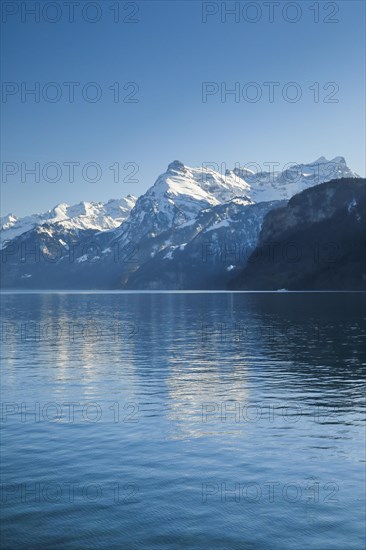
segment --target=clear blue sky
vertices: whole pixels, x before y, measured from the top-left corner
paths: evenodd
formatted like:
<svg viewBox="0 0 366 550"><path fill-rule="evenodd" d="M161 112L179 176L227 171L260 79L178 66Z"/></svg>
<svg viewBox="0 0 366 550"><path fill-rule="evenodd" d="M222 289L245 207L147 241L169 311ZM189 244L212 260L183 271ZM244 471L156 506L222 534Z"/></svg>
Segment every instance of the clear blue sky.
<svg viewBox="0 0 366 550"><path fill-rule="evenodd" d="M365 175L365 48L365 2L358 1L319 2L319 23L314 23L315 13L309 8L315 2L299 1L302 13L298 22L290 23L282 13L284 3L275 8L274 23L269 22L268 8L260 2L262 14L257 22L248 22L256 16L252 8L239 14L239 22L228 14L226 23L221 21L220 2L213 2L206 8L198 1L139 1L136 15L133 6L120 1L120 18L136 18L138 23L114 22L111 7L117 3L108 0L99 3L102 14L100 20L93 24L82 19L80 6L75 8L75 21L71 23L65 6L60 2L61 20L52 24L44 18L54 19L56 13L51 10L37 24L32 17L20 13L21 3L31 7L35 2L18 2L19 13L6 15L7 21L3 23L2 80L30 87L37 81L42 86L55 81L62 89L61 101L50 103L41 98L38 104L29 95L23 103L19 92L2 99L2 162L24 163L30 168L37 161L42 169L48 162L57 162L63 171L59 182L35 181L30 175L21 183L21 166L18 174L2 181L2 214L23 215L46 210L61 202L73 204L83 200L96 201L143 193L172 160L177 159L190 166L200 166L203 162L226 163L228 168L238 163L255 162L262 166L264 162L309 162L323 155L329 158L344 155L350 167L361 175ZM240 91L253 98L254 88L244 88L248 82L256 82L264 95L256 104L229 96L221 103L219 93L208 97L206 103L202 102L202 82L226 83L228 89L239 83ZM139 84L138 103L114 103L112 91L107 88L118 81L123 96L133 89L122 90L126 81ZM138 182L115 181L110 166L117 162L121 165L121 180L133 169L123 170L124 163L133 162L139 164ZM84 100L79 89L88 82L96 82L102 91L102 99L94 104ZM97 162L102 170L101 180L91 184L82 177L81 168L87 162ZM295 103L283 100L282 87L289 81L298 83L302 91L302 99ZM334 96L339 103L324 103L323 99L334 89L321 90L327 82L336 82L340 89ZM80 82L73 104L69 103L67 89L62 82ZM263 82L279 82L273 103L268 101L268 89ZM75 183L70 182L68 169L63 162L79 162L81 166L75 168ZM320 83L320 102L314 102L314 90L308 88L316 82ZM202 9L213 10L220 12L207 16L207 23L202 22ZM285 15L292 20L297 15L291 9ZM339 23L324 23L325 18L339 19ZM95 14L91 7L86 16L93 18ZM332 5L340 6L338 13L333 13ZM232 8L236 2L226 2L227 9ZM56 89L48 88L50 98ZM240 2L241 10L249 2ZM46 177L53 178L52 168Z"/></svg>

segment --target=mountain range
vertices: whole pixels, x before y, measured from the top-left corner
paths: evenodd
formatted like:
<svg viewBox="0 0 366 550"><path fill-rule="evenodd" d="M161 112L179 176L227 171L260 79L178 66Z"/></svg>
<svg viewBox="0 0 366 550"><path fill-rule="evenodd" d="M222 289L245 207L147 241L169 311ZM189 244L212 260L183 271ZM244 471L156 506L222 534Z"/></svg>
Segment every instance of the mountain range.
<svg viewBox="0 0 366 550"><path fill-rule="evenodd" d="M28 232L37 226L46 225L62 227L67 231L73 230L85 230L89 229L98 231L102 231L116 228L125 221L136 202L136 197L130 195L121 199L112 199L106 203L82 202L76 205L72 206L62 203L53 208L53 209L41 214L35 214L21 218L17 218L14 214L10 214L0 219L1 245L5 242L9 241L24 233Z"/></svg>
<svg viewBox="0 0 366 550"><path fill-rule="evenodd" d="M283 171L254 172L244 167L237 167L222 174L209 167L190 168L179 161L172 162L167 169L143 195L137 199L131 195L104 203L83 203L73 206L62 204L45 213L19 218L11 214L1 219L1 267L3 288L32 289L215 289L258 287L269 283L253 274L243 276L246 268L256 265L251 260L264 239L268 239L268 227L275 233L286 217L294 218L293 201L332 180L337 180L339 185L353 191L352 200L361 202L358 188L363 189L364 180L351 171L343 157L337 157L329 161L321 156L317 161L307 164L295 164ZM350 216L362 216L358 209L349 207L349 195L338 192L330 216L337 216L335 211L350 208ZM279 279L271 286L284 289L287 278ZM321 205L315 201L310 207L315 216ZM329 191L319 195L321 201L326 201ZM300 276L297 283L305 285ZM314 218L307 230L316 223ZM353 189L356 179L359 186Z"/></svg>
<svg viewBox="0 0 366 550"><path fill-rule="evenodd" d="M366 179L344 178L324 183L306 190L296 195L285 205L269 212L263 222L256 248L248 259L247 264L230 284L231 289L249 290L274 290L278 289L297 290L366 290Z"/></svg>

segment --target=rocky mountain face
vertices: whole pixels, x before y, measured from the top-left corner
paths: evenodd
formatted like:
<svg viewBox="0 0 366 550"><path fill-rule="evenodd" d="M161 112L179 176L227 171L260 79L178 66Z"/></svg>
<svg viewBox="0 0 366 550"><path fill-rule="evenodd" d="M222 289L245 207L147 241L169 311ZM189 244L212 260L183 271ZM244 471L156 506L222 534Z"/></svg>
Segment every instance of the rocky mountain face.
<svg viewBox="0 0 366 550"><path fill-rule="evenodd" d="M257 244L263 221L272 210L283 209L289 197L326 179L332 169L342 176L355 177L341 156L331 161L322 158L308 165L297 165L282 173L253 173L243 167L221 174L209 168L190 168L175 160L147 191L137 200L133 197L101 203L85 203L72 207L63 204L44 214L21 219L9 216L2 220L2 239L5 244L1 253L2 285L7 288L59 289L206 289L222 289L242 271Z"/></svg>
<svg viewBox="0 0 366 550"><path fill-rule="evenodd" d="M257 247L249 258L245 268L229 285L230 289L291 290L366 290L366 179L342 178L318 185L294 196L287 205L269 212L264 219Z"/></svg>
<svg viewBox="0 0 366 550"><path fill-rule="evenodd" d="M237 198L225 204L201 211L194 223L184 225L161 234L159 240L161 244L158 250L147 259L130 275L126 284L126 288L131 289L224 289L235 273L245 266L248 257L255 248L262 222L266 214L274 208L282 205L285 202L277 201L256 204Z"/></svg>

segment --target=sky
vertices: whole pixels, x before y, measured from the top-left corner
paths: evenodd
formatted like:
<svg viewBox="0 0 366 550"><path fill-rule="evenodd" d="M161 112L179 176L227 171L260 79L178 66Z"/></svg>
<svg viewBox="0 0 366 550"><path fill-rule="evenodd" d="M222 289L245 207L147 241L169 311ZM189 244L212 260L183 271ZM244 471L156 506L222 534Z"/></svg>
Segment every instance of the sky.
<svg viewBox="0 0 366 550"><path fill-rule="evenodd" d="M38 2L2 2L2 96L1 182L2 216L11 213L20 216L45 211L60 203L76 204L82 201L103 201L128 195L142 195L175 158L190 166L212 163L222 170L251 163L265 170L266 163L274 163L280 169L289 163L314 161L321 156L331 159L343 155L351 169L365 176L365 3L361 1L318 2L303 0L296 2L238 2L162 1ZM30 13L39 4L39 15Z"/></svg>

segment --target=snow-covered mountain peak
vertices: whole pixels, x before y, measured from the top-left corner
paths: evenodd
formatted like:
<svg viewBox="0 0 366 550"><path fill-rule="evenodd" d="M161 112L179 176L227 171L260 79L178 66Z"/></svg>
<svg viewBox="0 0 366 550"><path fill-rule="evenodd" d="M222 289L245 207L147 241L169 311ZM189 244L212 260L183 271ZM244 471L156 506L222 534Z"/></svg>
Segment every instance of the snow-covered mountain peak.
<svg viewBox="0 0 366 550"><path fill-rule="evenodd" d="M331 160L327 160L323 155L315 161L305 164L296 164L290 165L282 171L252 173L244 168L235 168L233 171L237 177L243 178L250 186L250 198L257 202L277 200L288 200L294 195L308 188L336 178L353 177L359 177L349 169L344 157L338 156Z"/></svg>
<svg viewBox="0 0 366 550"><path fill-rule="evenodd" d="M82 202L71 206L66 203L61 203L45 213L35 214L21 218L15 216L10 214L1 219L0 236L2 242L10 240L32 229L37 226L41 226L45 224L64 228L67 231L87 230L104 231L119 227L127 218L137 199L130 194L127 198L113 199L106 203Z"/></svg>
<svg viewBox="0 0 366 550"><path fill-rule="evenodd" d="M342 156L336 156L338 157L334 157L330 162L342 164L346 164L346 161L344 157Z"/></svg>
<svg viewBox="0 0 366 550"><path fill-rule="evenodd" d="M120 209L132 209L137 201L137 197L136 197L132 195L127 195L126 197L119 199L110 199L105 205L105 207L108 212Z"/></svg>
<svg viewBox="0 0 366 550"><path fill-rule="evenodd" d="M244 180L237 178L235 174L223 175L216 171L205 167L191 168L179 161L175 160L168 165L167 171L160 175L152 186L137 201L129 218L118 233L125 239L145 235L154 236L162 231L193 222L202 210L226 203L237 197L247 198L250 187Z"/></svg>
<svg viewBox="0 0 366 550"><path fill-rule="evenodd" d="M311 165L312 166L318 164L328 164L333 163L338 164L342 164L346 165L346 161L344 157L342 156L337 156L330 160L323 156L322 156L313 162L307 164L310 166Z"/></svg>
<svg viewBox="0 0 366 550"><path fill-rule="evenodd" d="M192 168L184 165L179 161L175 161L168 165L168 171L160 175L153 186L146 192L145 197L150 198L156 202L157 207L162 206L162 201L170 200L171 205L184 210L188 216L195 215L203 208L217 205L228 201L236 197L246 196L250 189L249 185L242 179L235 177L235 174L231 173L223 175L216 171L205 167Z"/></svg>
<svg viewBox="0 0 366 550"><path fill-rule="evenodd" d="M323 156L319 160L309 164L294 165L281 172L263 172L255 173L250 170L238 168L226 170L225 175L206 166L193 168L185 165L180 161L176 160L170 163L166 171L158 177L154 184L139 198L127 221L118 233L123 238L147 235L154 237L162 231L190 223L195 220L201 211L239 199L247 204L255 202L271 202L277 200L287 200L304 189L335 177L350 177L354 176L341 157L335 159L339 162L327 161Z"/></svg>
<svg viewBox="0 0 366 550"><path fill-rule="evenodd" d="M14 214L10 213L9 214L1 218L0 222L1 228L5 228L6 229L10 227L17 221L17 217Z"/></svg>
<svg viewBox="0 0 366 550"><path fill-rule="evenodd" d="M238 201L237 204L248 205L254 203L288 200L294 195L308 188L333 179L346 177L350 178L357 177L348 167L344 157L338 156L329 161L323 155L315 161L305 164L294 164L281 171L256 173L243 167L228 170L223 174L207 166L193 168L185 165L181 161L175 160L168 165L167 169L138 200L132 195L119 199L111 199L107 203L83 202L71 206L65 203L61 203L45 213L19 218L10 214L1 219L1 241L10 240L38 226L46 225L69 234L84 230L91 231L105 231L117 229L114 233L114 238L131 241L140 240L145 235L153 238L160 233L193 223L203 210Z"/></svg>
<svg viewBox="0 0 366 550"><path fill-rule="evenodd" d="M51 219L54 221L60 221L65 219L68 217L67 212L69 205L65 203L61 203L57 205L54 208L49 211L49 218L47 219Z"/></svg>
<svg viewBox="0 0 366 550"><path fill-rule="evenodd" d="M184 164L180 161L179 160L175 160L168 165L167 172L179 172L184 173L186 172L186 168Z"/></svg>

